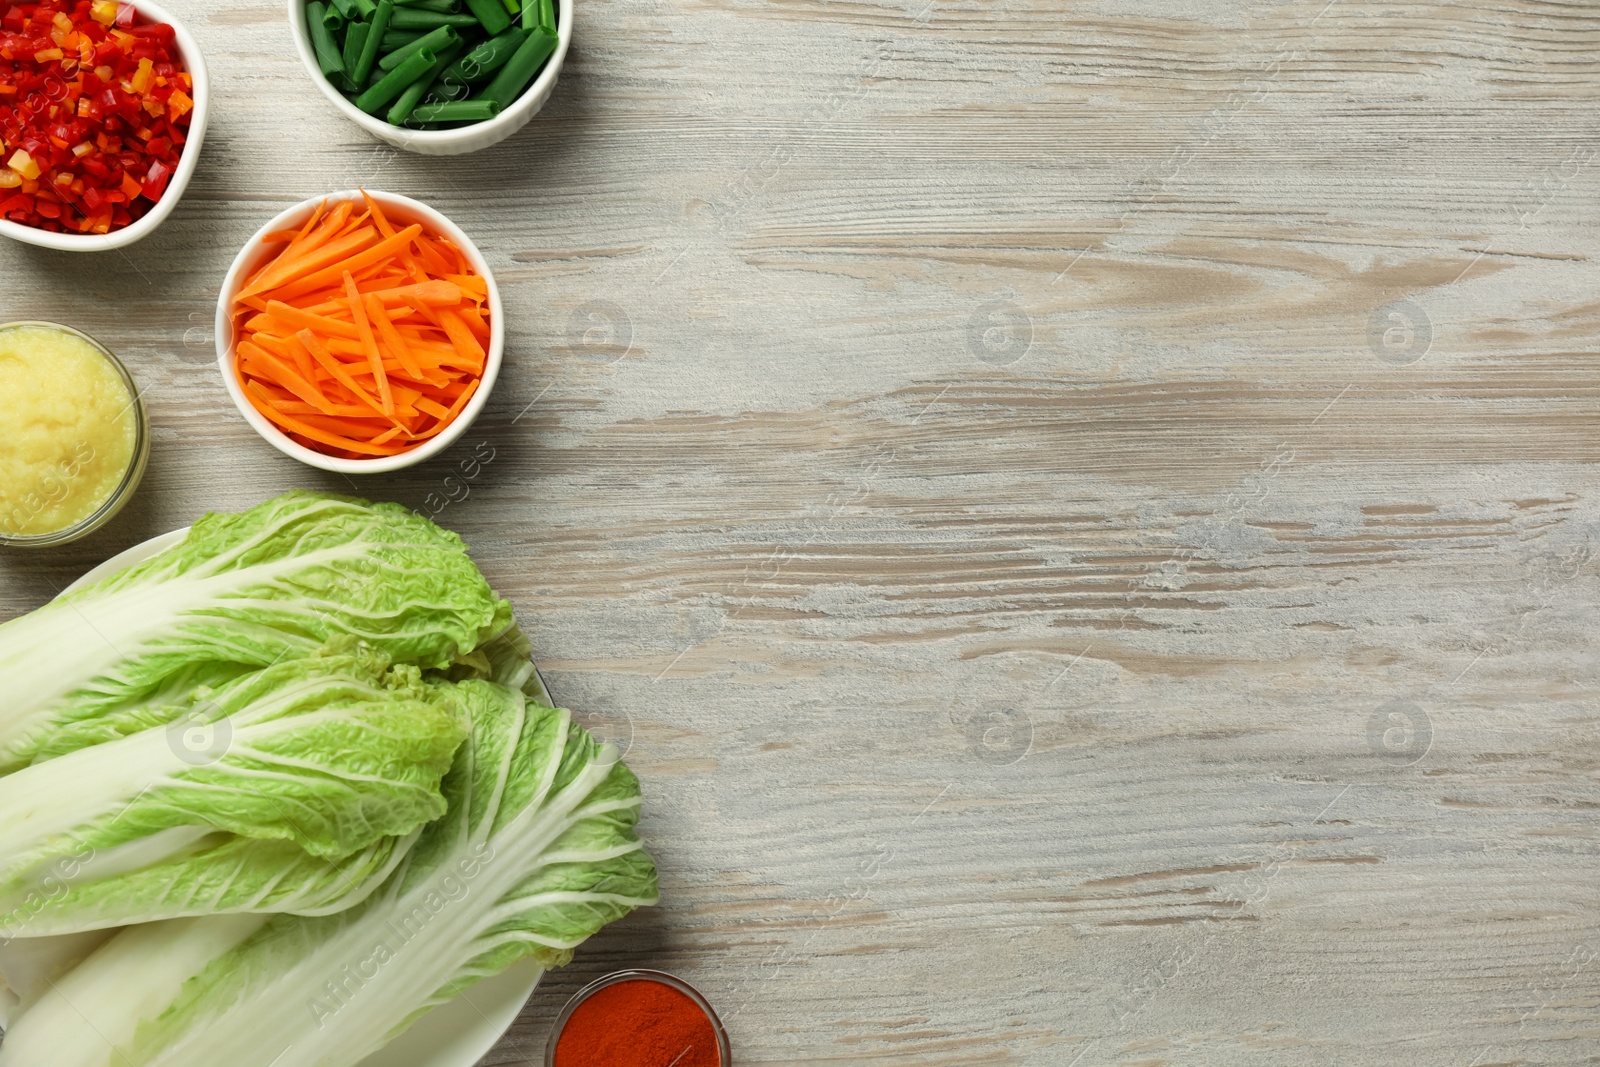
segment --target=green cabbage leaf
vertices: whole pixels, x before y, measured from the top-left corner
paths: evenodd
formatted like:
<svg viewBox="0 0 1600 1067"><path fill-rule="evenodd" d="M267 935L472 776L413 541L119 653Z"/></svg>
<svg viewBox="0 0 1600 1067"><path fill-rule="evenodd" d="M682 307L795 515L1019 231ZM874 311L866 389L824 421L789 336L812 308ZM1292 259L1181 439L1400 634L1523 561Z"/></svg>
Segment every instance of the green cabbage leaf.
<svg viewBox="0 0 1600 1067"><path fill-rule="evenodd" d="M454 685L472 728L442 786L449 810L427 828L381 889L358 906L326 917L244 915L175 920L136 926L115 936L23 1012L0 1047L0 1067L282 1067L351 1067L403 1031L425 1012L482 979L530 956L545 968L564 965L575 947L607 923L657 899L657 870L633 830L641 800L637 781L611 746L600 745L561 711L529 702L521 690L480 679Z"/></svg>
<svg viewBox="0 0 1600 1067"><path fill-rule="evenodd" d="M290 660L190 694L186 707L150 716L167 723L76 749L0 778L0 931L9 937L61 934L174 917L249 911L319 913L355 905L380 884L402 859L417 831L447 810L440 785L468 728L456 687L427 682L415 666L392 666L368 649L357 653Z"/></svg>
<svg viewBox="0 0 1600 1067"><path fill-rule="evenodd" d="M146 728L182 706L181 694L289 659L304 658L340 641L361 643L395 662L444 671L511 625L510 607L494 594L457 537L402 507L316 493L293 491L238 514L210 514L198 520L183 541L154 557L0 626L0 677L5 678L6 700L0 703L0 774Z"/></svg>

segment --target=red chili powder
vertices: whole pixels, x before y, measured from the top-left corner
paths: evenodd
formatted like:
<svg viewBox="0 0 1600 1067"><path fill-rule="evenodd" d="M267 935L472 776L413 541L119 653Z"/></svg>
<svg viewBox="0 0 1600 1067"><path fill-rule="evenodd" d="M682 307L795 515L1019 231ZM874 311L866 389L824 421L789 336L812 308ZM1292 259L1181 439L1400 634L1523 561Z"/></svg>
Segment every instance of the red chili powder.
<svg viewBox="0 0 1600 1067"><path fill-rule="evenodd" d="M675 988L651 979L629 979L604 987L584 1000L568 1019L556 1046L555 1067L724 1067L713 1026L705 1011L689 996Z"/></svg>

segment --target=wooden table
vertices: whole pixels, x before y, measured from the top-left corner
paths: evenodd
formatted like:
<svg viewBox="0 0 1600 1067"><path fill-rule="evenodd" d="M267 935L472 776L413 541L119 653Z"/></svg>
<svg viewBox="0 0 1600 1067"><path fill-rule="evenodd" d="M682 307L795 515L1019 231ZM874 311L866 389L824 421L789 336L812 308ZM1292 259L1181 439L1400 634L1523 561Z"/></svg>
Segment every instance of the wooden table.
<svg viewBox="0 0 1600 1067"><path fill-rule="evenodd" d="M163 230L125 253L85 257L0 246L3 317L60 318L110 343L145 385L157 436L149 477L126 517L77 546L0 558L0 615L27 611L102 557L212 509L238 509L297 485L396 499L461 532L519 612L555 694L629 749L648 796L644 828L663 869L663 906L609 928L548 982L486 1065L539 1062L549 1021L568 993L607 969L646 964L683 973L723 1010L741 1065L1579 1064L1600 1058L1600 718L1595 704L1600 541L1596 256L1600 254L1600 9L1589 3L832 3L583 1L574 50L550 106L521 137L469 159L398 157L341 119L309 86L277 2L171 0L209 50L216 114L194 186ZM295 465L259 441L226 400L209 329L219 280L242 240L286 203L358 182L430 200L477 238L496 269L511 315L507 369L486 414L454 452L407 474L352 481Z"/></svg>

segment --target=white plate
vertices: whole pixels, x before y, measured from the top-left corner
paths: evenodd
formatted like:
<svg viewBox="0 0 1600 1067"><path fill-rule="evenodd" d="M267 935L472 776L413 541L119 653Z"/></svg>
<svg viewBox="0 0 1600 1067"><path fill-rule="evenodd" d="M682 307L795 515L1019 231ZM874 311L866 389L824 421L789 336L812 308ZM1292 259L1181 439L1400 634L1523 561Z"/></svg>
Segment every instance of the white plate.
<svg viewBox="0 0 1600 1067"><path fill-rule="evenodd" d="M362 1061L357 1067L473 1067L492 1048L513 1023L543 974L543 969L530 958L493 977L481 981L451 1001L431 1011L392 1044ZM189 533L187 528L168 533L134 546L96 566L67 588L66 593L151 558L181 541ZM547 705L550 699L541 677L539 687Z"/></svg>

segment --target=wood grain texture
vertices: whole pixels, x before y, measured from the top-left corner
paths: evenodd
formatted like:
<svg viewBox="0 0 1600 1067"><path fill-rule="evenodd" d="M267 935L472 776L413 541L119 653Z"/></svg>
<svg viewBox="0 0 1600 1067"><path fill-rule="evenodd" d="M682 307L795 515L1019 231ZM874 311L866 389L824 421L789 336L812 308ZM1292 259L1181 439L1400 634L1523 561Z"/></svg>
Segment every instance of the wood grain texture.
<svg viewBox="0 0 1600 1067"><path fill-rule="evenodd" d="M209 324L219 280L241 241L283 204L358 182L428 199L476 236L495 267L511 312L507 374L464 446L418 470L359 482L360 492L439 512L518 607L555 694L629 747L648 796L644 828L663 866L663 906L610 928L545 985L486 1065L535 1063L564 996L607 969L648 964L683 973L724 1010L740 1065L1573 1065L1600 1063L1600 730L1593 617L1600 592L1600 295L1600 10L1586 0L1384 4L1079 0L583 0L573 52L549 107L521 137L466 160L397 157L343 121L308 87L278 6L170 1L205 42L218 86L214 127L194 186L167 226L126 253L86 258L0 247L4 316L60 318L93 332L125 356L148 392L157 441L144 492L116 525L68 549L0 557L0 613L25 612L100 558L212 508L240 508L295 485L351 490L268 449L230 408L213 364ZM474 480L456 468L479 441L496 457Z"/></svg>

